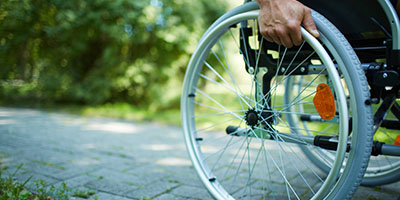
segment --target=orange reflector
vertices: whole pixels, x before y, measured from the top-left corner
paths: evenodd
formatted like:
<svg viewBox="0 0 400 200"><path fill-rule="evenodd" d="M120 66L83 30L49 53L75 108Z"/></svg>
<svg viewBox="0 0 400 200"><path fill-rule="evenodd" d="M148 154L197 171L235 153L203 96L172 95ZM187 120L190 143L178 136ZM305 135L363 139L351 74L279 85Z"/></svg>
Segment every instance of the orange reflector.
<svg viewBox="0 0 400 200"><path fill-rule="evenodd" d="M398 135L395 140L394 145L400 146L400 135Z"/></svg>
<svg viewBox="0 0 400 200"><path fill-rule="evenodd" d="M328 85L324 83L322 83L317 86L317 90L313 100L314 105L318 113L321 117L322 119L326 120L330 120L334 118L335 114L335 103L333 95Z"/></svg>

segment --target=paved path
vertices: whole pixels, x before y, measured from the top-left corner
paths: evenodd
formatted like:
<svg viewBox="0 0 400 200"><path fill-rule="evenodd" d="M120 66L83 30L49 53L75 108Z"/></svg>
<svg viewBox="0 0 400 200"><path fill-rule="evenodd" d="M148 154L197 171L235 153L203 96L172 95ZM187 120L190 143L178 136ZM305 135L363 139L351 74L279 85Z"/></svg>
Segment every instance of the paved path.
<svg viewBox="0 0 400 200"><path fill-rule="evenodd" d="M23 164L15 177L21 183L33 175L31 182L41 179L58 187L63 181L71 188L77 188L81 190L95 190L97 195L92 195L89 199L116 199L120 200L150 198L157 200L166 199L212 199L200 183L187 155L180 128L150 123L140 123L116 120L80 117L71 115L44 112L39 110L23 109L0 108L0 162L3 167L8 166L7 170L3 171L3 177L14 171L18 165ZM400 200L400 182L377 188L360 187L353 199L389 199ZM28 183L28 187L34 187L33 184Z"/></svg>

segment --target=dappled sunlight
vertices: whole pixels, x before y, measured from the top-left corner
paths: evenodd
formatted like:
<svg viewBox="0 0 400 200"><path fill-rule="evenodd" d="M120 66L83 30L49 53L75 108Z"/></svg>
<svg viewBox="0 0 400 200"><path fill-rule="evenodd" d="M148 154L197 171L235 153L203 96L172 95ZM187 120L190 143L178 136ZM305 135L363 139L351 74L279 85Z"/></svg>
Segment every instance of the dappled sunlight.
<svg viewBox="0 0 400 200"><path fill-rule="evenodd" d="M160 151L171 150L175 148L171 145L161 144L155 144L151 145L147 145L142 149L156 151Z"/></svg>
<svg viewBox="0 0 400 200"><path fill-rule="evenodd" d="M0 120L0 125L3 125L14 124L17 122L15 120L9 119L4 119Z"/></svg>
<svg viewBox="0 0 400 200"><path fill-rule="evenodd" d="M101 161L97 159L89 158L80 158L82 159L72 161L73 164L79 166L85 166L97 164L101 163Z"/></svg>
<svg viewBox="0 0 400 200"><path fill-rule="evenodd" d="M156 163L161 165L168 166L191 166L191 164L192 164L190 160L186 159L179 158L175 157L167 157L169 158L165 158L157 160Z"/></svg>
<svg viewBox="0 0 400 200"><path fill-rule="evenodd" d="M135 125L118 122L109 122L107 123L93 123L88 125L83 128L84 130L97 131L103 131L111 133L120 134L134 134L138 132L139 128L136 126Z"/></svg>
<svg viewBox="0 0 400 200"><path fill-rule="evenodd" d="M10 163L15 160L14 158L10 157L2 157L4 158L0 157L0 163L6 164L10 162Z"/></svg>
<svg viewBox="0 0 400 200"><path fill-rule="evenodd" d="M14 112L2 111L0 113L0 117L8 117L11 116L16 114Z"/></svg>
<svg viewBox="0 0 400 200"><path fill-rule="evenodd" d="M40 113L40 111L33 110L29 109L18 109L18 113L17 111L4 111L6 110L0 111L0 117L10 117L19 115L23 116L32 115Z"/></svg>
<svg viewBox="0 0 400 200"><path fill-rule="evenodd" d="M202 152L205 153L215 153L219 151L220 150L219 147L214 146L210 145L203 145L202 148Z"/></svg>
<svg viewBox="0 0 400 200"><path fill-rule="evenodd" d="M81 146L85 149L89 149L87 150L94 149L96 148L96 145L91 143L87 143L89 144L84 144Z"/></svg>

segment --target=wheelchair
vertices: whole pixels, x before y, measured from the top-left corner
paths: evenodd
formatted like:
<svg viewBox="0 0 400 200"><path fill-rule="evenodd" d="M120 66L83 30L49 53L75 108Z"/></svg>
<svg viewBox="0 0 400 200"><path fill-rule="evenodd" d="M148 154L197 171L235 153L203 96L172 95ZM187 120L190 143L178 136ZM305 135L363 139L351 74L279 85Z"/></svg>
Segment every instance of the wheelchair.
<svg viewBox="0 0 400 200"><path fill-rule="evenodd" d="M390 0L366 1L362 6L358 0L339 0L331 1L303 0L302 3L313 9L313 17L321 36L316 39L302 28L304 42L299 46L288 49L263 39L258 29L258 3L249 1L223 15L208 29L200 40L191 58L186 71L181 99L181 116L187 150L200 179L213 197L217 199L350 199L360 184L371 186L392 183L400 180L400 22Z"/></svg>

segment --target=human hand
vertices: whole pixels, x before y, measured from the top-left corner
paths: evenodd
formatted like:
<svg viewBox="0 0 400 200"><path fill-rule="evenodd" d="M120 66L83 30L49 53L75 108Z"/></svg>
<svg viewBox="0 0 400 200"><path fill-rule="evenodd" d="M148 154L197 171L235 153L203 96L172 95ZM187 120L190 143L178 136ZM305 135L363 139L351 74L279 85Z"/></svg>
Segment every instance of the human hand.
<svg viewBox="0 0 400 200"><path fill-rule="evenodd" d="M295 0L256 0L260 6L259 21L260 31L266 40L285 46L286 48L290 48L294 45L298 46L302 43L303 39L301 32L301 25L315 37L319 37L319 34L312 18L311 10L305 6L301 3Z"/></svg>

